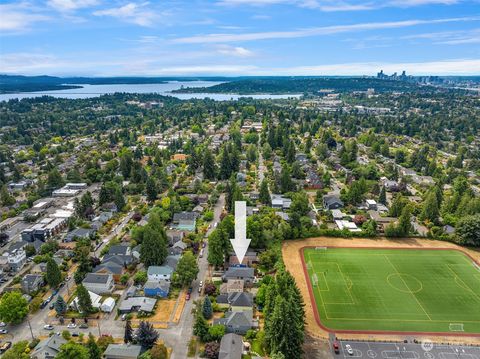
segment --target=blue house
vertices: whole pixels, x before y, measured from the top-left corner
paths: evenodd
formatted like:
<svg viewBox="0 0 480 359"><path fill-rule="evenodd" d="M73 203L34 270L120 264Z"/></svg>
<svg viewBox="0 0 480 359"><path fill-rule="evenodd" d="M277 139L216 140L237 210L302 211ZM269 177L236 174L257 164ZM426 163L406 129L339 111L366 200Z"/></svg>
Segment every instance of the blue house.
<svg viewBox="0 0 480 359"><path fill-rule="evenodd" d="M170 287L170 282L165 280L161 280L159 281L147 281L144 286L143 291L144 289L144 295L150 297L160 297L164 298L168 296Z"/></svg>

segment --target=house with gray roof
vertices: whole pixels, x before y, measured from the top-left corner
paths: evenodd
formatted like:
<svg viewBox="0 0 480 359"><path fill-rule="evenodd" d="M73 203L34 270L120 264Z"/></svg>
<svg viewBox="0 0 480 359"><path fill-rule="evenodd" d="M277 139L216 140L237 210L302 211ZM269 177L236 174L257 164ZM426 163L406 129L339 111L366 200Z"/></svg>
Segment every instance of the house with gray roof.
<svg viewBox="0 0 480 359"><path fill-rule="evenodd" d="M343 201L341 200L339 196L335 195L325 195L323 199L323 204L325 209L329 209L329 210L342 208L344 205Z"/></svg>
<svg viewBox="0 0 480 359"><path fill-rule="evenodd" d="M91 228L76 228L68 233L65 237L63 241L66 242L71 242L75 240L76 238L80 239L84 239L91 238L95 235L95 230Z"/></svg>
<svg viewBox="0 0 480 359"><path fill-rule="evenodd" d="M214 320L214 324L222 325L225 326L226 333L233 333L243 335L254 326L253 319L253 311L251 310L249 311L231 311L225 313L225 317L220 319Z"/></svg>
<svg viewBox="0 0 480 359"><path fill-rule="evenodd" d="M242 337L236 334L230 333L223 336L220 343L220 347L218 359L241 359L243 351L243 342Z"/></svg>
<svg viewBox="0 0 480 359"><path fill-rule="evenodd" d="M53 335L39 342L30 355L32 359L52 359L56 357L60 350L60 346L68 342L59 334L53 334Z"/></svg>
<svg viewBox="0 0 480 359"><path fill-rule="evenodd" d="M187 247L187 245L186 243L182 241L179 241L175 243L174 244L169 250L170 255L179 255L183 253Z"/></svg>
<svg viewBox="0 0 480 359"><path fill-rule="evenodd" d="M82 283L86 289L96 294L109 294L113 292L115 286L113 276L112 274L92 273L88 273L82 282Z"/></svg>
<svg viewBox="0 0 480 359"><path fill-rule="evenodd" d="M129 313L135 311L152 312L157 301L155 298L141 297L130 297L123 300L118 309L122 313Z"/></svg>
<svg viewBox="0 0 480 359"><path fill-rule="evenodd" d="M233 293L225 294L221 294L217 296L216 301L220 308L228 308L234 311L252 310L253 304L253 296L251 293L243 292L235 292Z"/></svg>
<svg viewBox="0 0 480 359"><path fill-rule="evenodd" d="M107 348L104 353L104 359L134 359L138 358L142 351L142 347L140 345L126 344L109 344Z"/></svg>
<svg viewBox="0 0 480 359"><path fill-rule="evenodd" d="M163 266L149 266L147 272L148 280L151 281L170 280L173 272L173 269L170 267L165 265Z"/></svg>
<svg viewBox="0 0 480 359"><path fill-rule="evenodd" d="M179 261L181 257L181 255L170 255L166 257L165 261L165 265L169 266L170 267L175 271L177 267Z"/></svg>
<svg viewBox="0 0 480 359"><path fill-rule="evenodd" d="M238 279L243 280L245 285L252 285L255 277L254 274L254 270L253 268L243 267L229 267L225 273L222 277L222 280L225 282L231 279Z"/></svg>
<svg viewBox="0 0 480 359"><path fill-rule="evenodd" d="M22 291L27 294L31 294L39 290L44 284L44 279L43 275L35 274L28 274L23 277L23 278L21 282Z"/></svg>

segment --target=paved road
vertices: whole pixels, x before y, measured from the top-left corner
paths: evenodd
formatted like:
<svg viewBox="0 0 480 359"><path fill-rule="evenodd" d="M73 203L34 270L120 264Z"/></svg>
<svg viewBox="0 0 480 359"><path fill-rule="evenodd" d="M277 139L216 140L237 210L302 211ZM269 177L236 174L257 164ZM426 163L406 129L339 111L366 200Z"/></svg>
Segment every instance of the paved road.
<svg viewBox="0 0 480 359"><path fill-rule="evenodd" d="M334 356L341 359L352 358L377 359L480 359L480 347L451 345L447 345L433 344L427 341L422 344L408 343L389 343L367 342L345 341L340 341L340 353ZM349 355L346 350L346 344L352 346L353 354Z"/></svg>

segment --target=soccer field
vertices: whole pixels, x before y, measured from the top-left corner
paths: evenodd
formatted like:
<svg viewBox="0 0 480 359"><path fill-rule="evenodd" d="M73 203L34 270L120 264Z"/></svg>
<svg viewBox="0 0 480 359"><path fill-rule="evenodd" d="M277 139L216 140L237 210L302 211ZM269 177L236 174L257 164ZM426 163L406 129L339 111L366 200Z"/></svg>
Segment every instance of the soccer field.
<svg viewBox="0 0 480 359"><path fill-rule="evenodd" d="M322 325L330 330L426 332L446 332L458 334L480 333L480 270L469 257L461 252L453 250L332 248L324 249L304 248L304 258L312 291L315 298L315 303Z"/></svg>

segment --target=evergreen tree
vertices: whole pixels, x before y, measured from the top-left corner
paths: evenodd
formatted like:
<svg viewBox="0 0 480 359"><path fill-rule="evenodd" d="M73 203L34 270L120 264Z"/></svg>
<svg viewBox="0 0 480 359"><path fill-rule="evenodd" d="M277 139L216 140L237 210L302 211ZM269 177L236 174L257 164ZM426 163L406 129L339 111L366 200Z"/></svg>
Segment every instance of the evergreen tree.
<svg viewBox="0 0 480 359"><path fill-rule="evenodd" d="M141 321L138 328L136 332L136 341L144 348L149 349L153 347L158 339L159 335L157 331L153 327L151 323L145 321Z"/></svg>
<svg viewBox="0 0 480 359"><path fill-rule="evenodd" d="M86 347L88 351L89 355L89 359L101 359L101 352L99 347L96 342L95 338L92 333L89 333L88 340L86 344Z"/></svg>
<svg viewBox="0 0 480 359"><path fill-rule="evenodd" d="M92 312L93 308L91 298L87 289L81 284L80 283L77 287L78 307L79 311L85 316Z"/></svg>
<svg viewBox="0 0 480 359"><path fill-rule="evenodd" d="M120 187L117 187L115 190L113 200L119 211L122 211L126 204L124 196Z"/></svg>
<svg viewBox="0 0 480 359"><path fill-rule="evenodd" d="M272 205L271 204L271 198L266 179L263 179L263 180L260 187L259 198L260 202L268 206Z"/></svg>
<svg viewBox="0 0 480 359"><path fill-rule="evenodd" d="M62 279L62 275L60 270L56 262L51 257L47 260L46 269L46 273L45 278L47 283L53 288L55 288L61 283Z"/></svg>
<svg viewBox="0 0 480 359"><path fill-rule="evenodd" d="M433 223L437 223L438 221L439 215L439 211L438 198L435 192L434 191L430 191L427 195L427 196L423 204L422 213L421 211L420 218L423 220L428 220Z"/></svg>
<svg viewBox="0 0 480 359"><path fill-rule="evenodd" d="M125 344L130 343L133 341L133 331L130 320L127 320L126 322L124 334L124 342Z"/></svg>
<svg viewBox="0 0 480 359"><path fill-rule="evenodd" d="M4 186L1 186L0 191L0 204L3 206L11 206L15 204L16 202L15 198L9 194L9 193L5 184Z"/></svg>
<svg viewBox="0 0 480 359"><path fill-rule="evenodd" d="M157 185L155 181L152 177L148 177L146 184L146 188L147 200L151 202L155 201L157 199L158 193Z"/></svg>
<svg viewBox="0 0 480 359"><path fill-rule="evenodd" d="M224 248L225 240L224 242L225 232L221 229L217 228L217 229L213 231L210 235L208 239L209 248L208 253L208 263L217 267L224 264Z"/></svg>
<svg viewBox="0 0 480 359"><path fill-rule="evenodd" d="M216 172L215 159L210 150L208 148L204 150L203 165L203 173L205 178L211 180L215 179L216 177Z"/></svg>
<svg viewBox="0 0 480 359"><path fill-rule="evenodd" d="M182 256L179 261L177 266L176 273L177 279L179 284L184 287L190 285L193 280L197 277L199 270L197 262L195 257L191 251L186 251Z"/></svg>
<svg viewBox="0 0 480 359"><path fill-rule="evenodd" d="M208 296L206 296L202 306L202 313L205 319L211 319L211 318L213 314L212 304Z"/></svg>
<svg viewBox="0 0 480 359"><path fill-rule="evenodd" d="M199 337L202 342L206 341L208 338L208 332L209 328L207 322L201 313L196 313L196 318L193 329L193 334Z"/></svg>
<svg viewBox="0 0 480 359"><path fill-rule="evenodd" d="M382 187L379 196L378 202L384 205L386 205L387 204L386 191L385 187L383 185Z"/></svg>
<svg viewBox="0 0 480 359"><path fill-rule="evenodd" d="M146 225L143 234L143 240L140 253L142 262L143 262L146 268L152 265L162 265L168 255L167 250L167 244L166 235L163 229L159 231L152 228L151 225Z"/></svg>
<svg viewBox="0 0 480 359"><path fill-rule="evenodd" d="M399 233L403 236L408 236L412 229L411 220L412 212L411 205L407 205L403 208L401 216L399 218L398 229L399 227Z"/></svg>
<svg viewBox="0 0 480 359"><path fill-rule="evenodd" d="M290 170L289 170L288 166L284 166L282 169L280 180L280 189L282 193L284 193L292 191L295 189L295 186L293 182L292 182Z"/></svg>
<svg viewBox="0 0 480 359"><path fill-rule="evenodd" d="M56 312L59 316L61 316L66 313L67 309L67 304L61 295L58 295L56 300L54 304L54 308Z"/></svg>

